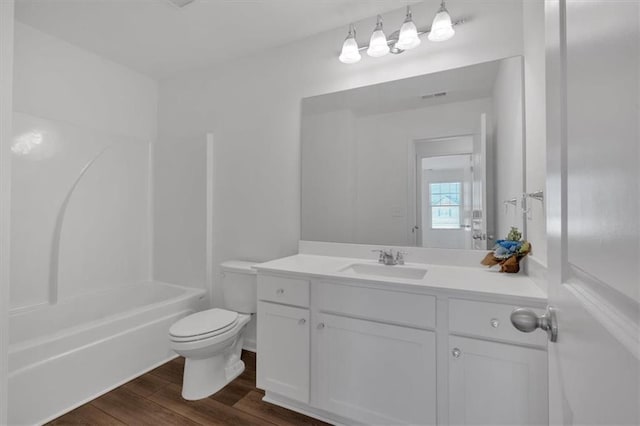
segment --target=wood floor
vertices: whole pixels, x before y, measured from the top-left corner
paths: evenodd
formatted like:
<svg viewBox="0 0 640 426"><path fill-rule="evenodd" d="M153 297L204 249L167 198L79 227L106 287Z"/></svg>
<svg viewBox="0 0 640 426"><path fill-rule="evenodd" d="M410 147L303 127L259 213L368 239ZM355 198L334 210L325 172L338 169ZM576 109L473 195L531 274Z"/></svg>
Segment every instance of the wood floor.
<svg viewBox="0 0 640 426"><path fill-rule="evenodd" d="M213 396L197 401L186 401L181 398L181 386L184 362L184 358L177 358L126 384L48 423L53 425L215 425L327 425L322 422L262 401L264 393L255 387L255 353L244 351L242 357L246 365L244 373Z"/></svg>

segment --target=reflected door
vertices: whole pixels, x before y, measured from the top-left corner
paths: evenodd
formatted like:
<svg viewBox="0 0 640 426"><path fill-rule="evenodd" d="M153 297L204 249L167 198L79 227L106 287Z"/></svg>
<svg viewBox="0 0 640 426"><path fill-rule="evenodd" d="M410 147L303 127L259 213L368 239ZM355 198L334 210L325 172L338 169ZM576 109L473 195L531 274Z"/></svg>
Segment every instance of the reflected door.
<svg viewBox="0 0 640 426"><path fill-rule="evenodd" d="M471 154L461 154L431 157L418 155L417 168L418 205L419 231L419 245L423 247L442 248L470 249L472 245L471 241L472 179L472 159Z"/></svg>

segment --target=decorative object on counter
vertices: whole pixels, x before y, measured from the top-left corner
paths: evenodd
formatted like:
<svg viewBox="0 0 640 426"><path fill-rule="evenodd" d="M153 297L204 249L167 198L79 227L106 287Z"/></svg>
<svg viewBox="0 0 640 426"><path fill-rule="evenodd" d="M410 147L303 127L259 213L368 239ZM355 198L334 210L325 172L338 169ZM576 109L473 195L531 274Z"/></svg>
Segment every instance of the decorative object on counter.
<svg viewBox="0 0 640 426"><path fill-rule="evenodd" d="M520 260L530 253L531 249L531 245L528 241L522 240L522 234L517 227L512 227L505 240L497 240L492 252L489 252L481 262L481 264L491 267L496 265L500 265L500 272L513 273L519 272L520 268L519 264Z"/></svg>

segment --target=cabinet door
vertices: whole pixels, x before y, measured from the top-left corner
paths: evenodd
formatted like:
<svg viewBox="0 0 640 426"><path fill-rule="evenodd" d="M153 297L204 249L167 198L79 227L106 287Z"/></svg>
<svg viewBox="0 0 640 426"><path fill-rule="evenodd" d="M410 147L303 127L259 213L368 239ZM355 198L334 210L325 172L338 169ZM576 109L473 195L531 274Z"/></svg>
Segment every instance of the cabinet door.
<svg viewBox="0 0 640 426"><path fill-rule="evenodd" d="M312 404L320 408L356 421L371 424L434 424L436 419L436 379L435 332L360 320L327 314L318 314L312 326L314 357Z"/></svg>
<svg viewBox="0 0 640 426"><path fill-rule="evenodd" d="M309 310L265 302L259 302L258 306L257 337L257 387L305 403L309 403L309 353L310 349L309 328Z"/></svg>
<svg viewBox="0 0 640 426"><path fill-rule="evenodd" d="M517 346L474 339L450 336L449 341L449 424L518 425L529 425L548 424L547 356L545 351Z"/></svg>

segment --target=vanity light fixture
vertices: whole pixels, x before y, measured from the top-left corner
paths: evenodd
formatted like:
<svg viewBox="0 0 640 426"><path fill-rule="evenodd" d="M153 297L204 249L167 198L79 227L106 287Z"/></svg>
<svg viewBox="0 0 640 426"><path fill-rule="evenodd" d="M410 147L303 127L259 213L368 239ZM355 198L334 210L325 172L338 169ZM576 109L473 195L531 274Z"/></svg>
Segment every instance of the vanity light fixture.
<svg viewBox="0 0 640 426"><path fill-rule="evenodd" d="M350 24L348 35L343 44L342 50L339 59L342 63L351 64L360 61L361 57L356 39L356 33L354 25Z"/></svg>
<svg viewBox="0 0 640 426"><path fill-rule="evenodd" d="M440 8L434 18L428 37L429 40L435 42L440 42L448 40L454 36L455 32L450 16L446 8L444 0L442 0Z"/></svg>
<svg viewBox="0 0 640 426"><path fill-rule="evenodd" d="M418 34L417 28L412 18L412 13L409 5L407 7L405 20L403 23L399 31L399 37L395 47L402 50L409 50L414 48L420 45L421 41Z"/></svg>
<svg viewBox="0 0 640 426"><path fill-rule="evenodd" d="M407 5L405 19L400 29L394 32L388 37L384 34L382 16L377 14L376 25L368 45L358 46L356 39L356 32L354 24L350 24L348 34L343 44L339 59L342 63L352 64L360 61L361 57L359 51L365 50L370 57L382 57L389 53L398 54L417 47L421 44L421 36L428 34L428 39L435 42L446 41L455 35L454 26L462 24L464 20L452 21L445 4L444 0L442 0L440 7L434 18L431 28L418 28L413 20L411 8Z"/></svg>
<svg viewBox="0 0 640 426"><path fill-rule="evenodd" d="M386 36L383 30L383 23L381 15L377 15L377 21L376 26L371 36L369 46L367 50L367 55L374 57L381 57L387 55L390 51L390 50Z"/></svg>

